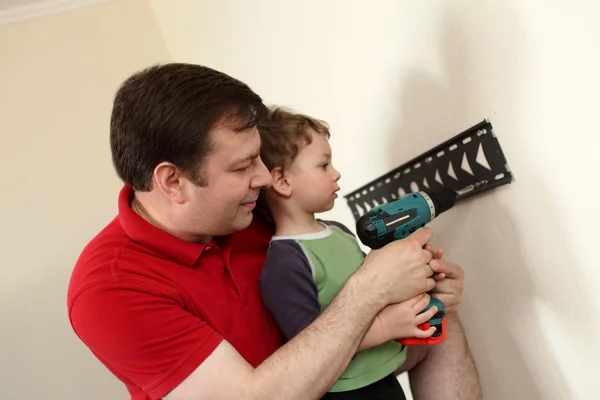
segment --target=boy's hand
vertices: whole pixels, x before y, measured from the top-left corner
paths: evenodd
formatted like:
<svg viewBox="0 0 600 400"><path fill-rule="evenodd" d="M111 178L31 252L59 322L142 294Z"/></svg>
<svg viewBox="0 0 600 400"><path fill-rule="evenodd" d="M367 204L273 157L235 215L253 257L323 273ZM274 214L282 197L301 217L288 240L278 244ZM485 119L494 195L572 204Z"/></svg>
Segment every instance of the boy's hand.
<svg viewBox="0 0 600 400"><path fill-rule="evenodd" d="M423 324L433 317L438 310L435 306L423 313L418 314L426 308L430 300L430 296L426 294L420 294L408 300L387 306L376 316L379 320L382 331L383 337L391 339L399 339L411 337L422 338L428 338L436 331L434 326L425 331L418 328L418 325Z"/></svg>
<svg viewBox="0 0 600 400"><path fill-rule="evenodd" d="M359 346L358 351L364 350L368 348L376 346L388 341L393 340L411 337L426 338L430 337L435 331L435 326L425 331L418 328L419 325L428 321L438 310L435 306L422 314L418 314L429 305L430 296L426 294L420 294L408 300L386 306L376 317L368 330Z"/></svg>

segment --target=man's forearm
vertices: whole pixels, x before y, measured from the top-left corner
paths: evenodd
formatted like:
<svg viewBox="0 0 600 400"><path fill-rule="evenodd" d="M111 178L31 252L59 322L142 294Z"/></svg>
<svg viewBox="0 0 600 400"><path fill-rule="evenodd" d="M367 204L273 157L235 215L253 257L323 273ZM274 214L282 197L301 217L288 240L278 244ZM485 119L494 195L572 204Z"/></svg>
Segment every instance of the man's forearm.
<svg viewBox="0 0 600 400"><path fill-rule="evenodd" d="M344 371L357 350L359 345L375 316L384 305L381 300L371 296L367 282L364 278L368 275L359 272L354 275L331 303L317 319L259 366L252 375L252 398L257 399L273 397L291 399L316 399L330 388Z"/></svg>

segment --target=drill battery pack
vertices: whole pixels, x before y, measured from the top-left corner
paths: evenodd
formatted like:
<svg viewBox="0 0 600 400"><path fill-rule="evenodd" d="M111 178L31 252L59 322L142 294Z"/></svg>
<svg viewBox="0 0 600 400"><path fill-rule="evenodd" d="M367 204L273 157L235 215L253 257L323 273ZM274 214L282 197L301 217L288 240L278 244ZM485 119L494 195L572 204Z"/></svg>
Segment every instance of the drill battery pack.
<svg viewBox="0 0 600 400"><path fill-rule="evenodd" d="M436 324L436 332L431 336L427 338L407 338L396 340L406 346L432 345L442 343L446 338L446 319L444 316L438 326ZM431 324L432 323L428 322L417 326L421 330L426 330L430 328Z"/></svg>

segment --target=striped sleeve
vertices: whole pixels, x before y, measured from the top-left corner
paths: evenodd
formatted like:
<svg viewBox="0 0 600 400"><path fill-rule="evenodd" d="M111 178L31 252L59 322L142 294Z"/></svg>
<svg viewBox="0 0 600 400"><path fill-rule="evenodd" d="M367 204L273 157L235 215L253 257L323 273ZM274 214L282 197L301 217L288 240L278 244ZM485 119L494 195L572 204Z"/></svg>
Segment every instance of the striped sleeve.
<svg viewBox="0 0 600 400"><path fill-rule="evenodd" d="M260 284L263 300L274 317L287 340L291 339L316 319L321 311L318 299L318 293L309 261L300 244L293 240L274 240L270 246L260 280Z"/></svg>

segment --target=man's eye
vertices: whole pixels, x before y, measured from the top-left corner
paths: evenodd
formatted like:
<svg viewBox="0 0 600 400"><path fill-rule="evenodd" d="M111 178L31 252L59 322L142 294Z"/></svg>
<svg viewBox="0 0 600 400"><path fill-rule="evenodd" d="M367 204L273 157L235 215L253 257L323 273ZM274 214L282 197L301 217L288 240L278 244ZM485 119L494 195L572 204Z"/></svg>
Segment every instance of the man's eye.
<svg viewBox="0 0 600 400"><path fill-rule="evenodd" d="M234 172L241 173L246 172L248 168L249 167L245 167L241 168L234 170Z"/></svg>

